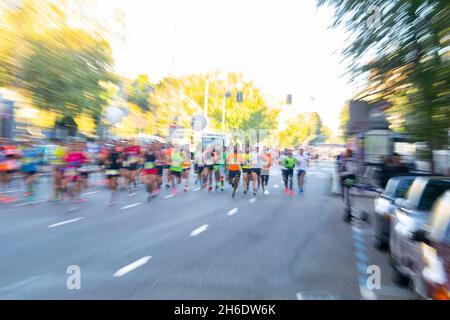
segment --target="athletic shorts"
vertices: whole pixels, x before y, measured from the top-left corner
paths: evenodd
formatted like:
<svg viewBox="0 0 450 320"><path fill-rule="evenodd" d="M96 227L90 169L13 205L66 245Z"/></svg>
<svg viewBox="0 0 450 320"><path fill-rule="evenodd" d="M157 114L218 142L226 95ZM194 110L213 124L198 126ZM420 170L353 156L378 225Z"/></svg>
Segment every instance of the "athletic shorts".
<svg viewBox="0 0 450 320"><path fill-rule="evenodd" d="M110 178L118 177L120 176L120 172L117 168L117 170L113 169L109 169L105 170L105 172L107 179L112 179Z"/></svg>
<svg viewBox="0 0 450 320"><path fill-rule="evenodd" d="M253 167L252 172L257 174L259 177L261 174L261 169L259 168L254 168Z"/></svg>
<svg viewBox="0 0 450 320"><path fill-rule="evenodd" d="M243 168L243 172L249 174L253 173L252 172L252 168Z"/></svg>
<svg viewBox="0 0 450 320"><path fill-rule="evenodd" d="M183 172L170 170L170 174L176 176L177 178L181 178L181 173Z"/></svg>
<svg viewBox="0 0 450 320"><path fill-rule="evenodd" d="M183 172L189 171L190 169L190 167L185 167L187 168L183 168Z"/></svg>
<svg viewBox="0 0 450 320"><path fill-rule="evenodd" d="M139 168L138 167L137 163L133 163L135 164L129 164L126 168L127 170L131 171L135 171Z"/></svg>
<svg viewBox="0 0 450 320"><path fill-rule="evenodd" d="M158 170L157 168L154 168L150 169L144 169L144 174L147 175L156 175L158 174Z"/></svg>
<svg viewBox="0 0 450 320"><path fill-rule="evenodd" d="M161 165L156 165L155 168L157 171L157 175L161 177L163 176L163 171L165 166Z"/></svg>
<svg viewBox="0 0 450 320"><path fill-rule="evenodd" d="M208 172L212 172L214 169L214 165L205 165L204 168L206 168L210 171Z"/></svg>
<svg viewBox="0 0 450 320"><path fill-rule="evenodd" d="M306 171L302 169L298 170L297 171L297 176L299 176L303 174L306 174Z"/></svg>
<svg viewBox="0 0 450 320"><path fill-rule="evenodd" d="M236 177L240 178L241 172L240 170L236 171L229 170L228 173L228 179L231 180L235 177Z"/></svg>
<svg viewBox="0 0 450 320"><path fill-rule="evenodd" d="M286 178L289 176L293 176L294 170L292 169L287 169L283 170L283 177Z"/></svg>
<svg viewBox="0 0 450 320"><path fill-rule="evenodd" d="M194 169L196 174L200 174L203 170L203 166L201 165L195 164Z"/></svg>
<svg viewBox="0 0 450 320"><path fill-rule="evenodd" d="M23 174L27 176L33 176L38 172L34 171L24 171Z"/></svg>

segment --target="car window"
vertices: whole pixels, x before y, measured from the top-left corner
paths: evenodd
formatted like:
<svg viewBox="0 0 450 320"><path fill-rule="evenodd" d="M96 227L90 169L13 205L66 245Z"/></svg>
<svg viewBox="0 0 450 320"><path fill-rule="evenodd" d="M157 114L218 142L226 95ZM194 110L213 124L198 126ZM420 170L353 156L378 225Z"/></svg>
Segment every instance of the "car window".
<svg viewBox="0 0 450 320"><path fill-rule="evenodd" d="M415 179L412 185L408 191L405 198L412 207L417 207L419 203L422 193L428 181L422 178L418 178L416 179Z"/></svg>
<svg viewBox="0 0 450 320"><path fill-rule="evenodd" d="M441 195L445 193L445 191L450 190L450 183L446 181L430 181L425 188L417 208L424 211L430 211L434 203Z"/></svg>
<svg viewBox="0 0 450 320"><path fill-rule="evenodd" d="M396 192L396 189L398 184L398 180L396 179L390 179L385 189L384 194L390 197L394 197Z"/></svg>
<svg viewBox="0 0 450 320"><path fill-rule="evenodd" d="M398 198L404 198L407 192L412 184L414 180L412 179L401 179L398 184L397 189L395 193L395 197Z"/></svg>
<svg viewBox="0 0 450 320"><path fill-rule="evenodd" d="M434 208L433 213L430 224L430 237L433 241L438 242L450 243L450 195L448 195L439 201Z"/></svg>

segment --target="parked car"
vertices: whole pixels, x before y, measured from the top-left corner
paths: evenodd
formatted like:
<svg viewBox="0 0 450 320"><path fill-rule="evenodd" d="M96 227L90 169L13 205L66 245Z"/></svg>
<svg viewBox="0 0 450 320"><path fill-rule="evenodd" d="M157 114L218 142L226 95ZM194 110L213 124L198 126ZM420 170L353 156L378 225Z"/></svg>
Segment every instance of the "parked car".
<svg viewBox="0 0 450 320"><path fill-rule="evenodd" d="M389 244L389 240L391 216L395 211L397 207L395 204L395 200L399 198L404 198L406 194L416 177L412 176L407 176L403 177L396 177L390 179L386 187L374 201L374 238L373 236L374 246L378 249L387 249Z"/></svg>
<svg viewBox="0 0 450 320"><path fill-rule="evenodd" d="M406 199L400 198L394 201L397 208L392 216L390 235L390 245L391 259L394 269L395 281L401 283L405 283L412 273L411 268L413 261L410 253L411 239L413 233L424 228L431 214L431 209L435 201L448 190L450 190L450 178L434 177L417 177L414 181L407 193Z"/></svg>
<svg viewBox="0 0 450 320"><path fill-rule="evenodd" d="M447 191L435 204L432 214L425 227L414 232L410 242L411 253L412 259L410 280L410 286L415 296L426 299L450 300L450 191Z"/></svg>

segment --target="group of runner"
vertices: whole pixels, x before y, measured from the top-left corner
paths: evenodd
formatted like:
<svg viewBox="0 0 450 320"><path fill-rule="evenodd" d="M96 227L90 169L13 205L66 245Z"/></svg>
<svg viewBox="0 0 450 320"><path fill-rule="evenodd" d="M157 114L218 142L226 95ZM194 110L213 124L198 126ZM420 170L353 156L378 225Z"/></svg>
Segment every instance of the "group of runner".
<svg viewBox="0 0 450 320"><path fill-rule="evenodd" d="M244 195L251 191L255 197L260 189L267 195L270 172L276 158L281 167L286 194L293 195L293 179L295 171L300 193L304 193L304 179L309 158L301 148L294 156L292 150L286 149L279 155L267 147L261 148L258 144L252 147L245 145L241 151L239 145L223 146L211 145L192 152L189 145L180 146L155 142L140 146L135 140L104 144L96 152L89 151L84 142L59 142L55 147L49 161L52 168L53 180L53 195L51 200L57 202L66 198L76 203L83 202L82 194L89 186L89 174L94 171L103 172L107 187L111 191L110 206L117 202L119 188L127 188L131 195L141 183L146 187L149 202L160 194L163 187L171 190L172 195L176 195L181 188L184 192L189 192L190 180L190 171L193 166L196 185L209 192L213 190L225 191L225 182L228 181L232 188L232 195L234 199L241 180ZM33 183L43 157L30 142L22 142L20 147L4 143L0 144L0 182L3 189L7 190L13 176L21 172L26 185L25 196L31 198L34 194Z"/></svg>

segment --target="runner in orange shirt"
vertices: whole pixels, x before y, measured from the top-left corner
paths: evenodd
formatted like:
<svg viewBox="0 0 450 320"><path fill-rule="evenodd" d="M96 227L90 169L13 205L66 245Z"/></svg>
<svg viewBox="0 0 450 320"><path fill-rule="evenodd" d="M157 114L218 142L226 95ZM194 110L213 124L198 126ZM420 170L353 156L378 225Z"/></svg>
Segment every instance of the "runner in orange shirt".
<svg viewBox="0 0 450 320"><path fill-rule="evenodd" d="M230 184L232 185L233 189L232 197L234 198L236 193L236 191L239 185L241 173L241 166L244 162L244 158L243 158L242 154L240 154L238 149L238 145L236 144L233 148L233 152L227 155L227 160L226 160L228 167L228 179Z"/></svg>

